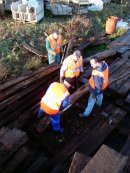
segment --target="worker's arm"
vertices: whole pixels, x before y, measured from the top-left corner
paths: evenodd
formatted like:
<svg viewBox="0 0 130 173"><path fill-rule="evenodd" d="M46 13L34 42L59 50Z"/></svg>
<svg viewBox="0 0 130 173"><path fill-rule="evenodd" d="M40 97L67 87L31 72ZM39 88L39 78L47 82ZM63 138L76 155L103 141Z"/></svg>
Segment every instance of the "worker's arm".
<svg viewBox="0 0 130 173"><path fill-rule="evenodd" d="M44 112L42 108L39 108L38 115L38 119L41 119L43 115L43 111Z"/></svg>
<svg viewBox="0 0 130 173"><path fill-rule="evenodd" d="M60 111L63 111L68 105L70 101L70 96L67 96L63 101L60 108Z"/></svg>
<svg viewBox="0 0 130 173"><path fill-rule="evenodd" d="M50 43L46 37L46 48L49 54L53 54L55 57L56 54L54 50L50 47Z"/></svg>
<svg viewBox="0 0 130 173"><path fill-rule="evenodd" d="M65 71L67 70L68 66L68 64L67 59L65 59L60 70L60 83L63 83L65 78Z"/></svg>
<svg viewBox="0 0 130 173"><path fill-rule="evenodd" d="M64 75L65 71L63 65L60 70L60 83L63 83L65 78Z"/></svg>

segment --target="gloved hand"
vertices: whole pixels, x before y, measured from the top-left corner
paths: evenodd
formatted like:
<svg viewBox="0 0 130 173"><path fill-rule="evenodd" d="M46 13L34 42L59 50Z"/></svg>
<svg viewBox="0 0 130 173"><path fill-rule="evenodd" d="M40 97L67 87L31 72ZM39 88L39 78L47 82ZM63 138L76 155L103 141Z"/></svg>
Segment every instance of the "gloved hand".
<svg viewBox="0 0 130 173"><path fill-rule="evenodd" d="M43 115L43 109L41 107L38 112L38 119L41 119Z"/></svg>
<svg viewBox="0 0 130 173"><path fill-rule="evenodd" d="M54 50L52 54L55 56L56 56L56 52Z"/></svg>
<svg viewBox="0 0 130 173"><path fill-rule="evenodd" d="M93 99L97 98L96 97L96 96L93 92L91 95L92 100Z"/></svg>
<svg viewBox="0 0 130 173"><path fill-rule="evenodd" d="M100 94L101 90L99 89L96 90L97 95Z"/></svg>

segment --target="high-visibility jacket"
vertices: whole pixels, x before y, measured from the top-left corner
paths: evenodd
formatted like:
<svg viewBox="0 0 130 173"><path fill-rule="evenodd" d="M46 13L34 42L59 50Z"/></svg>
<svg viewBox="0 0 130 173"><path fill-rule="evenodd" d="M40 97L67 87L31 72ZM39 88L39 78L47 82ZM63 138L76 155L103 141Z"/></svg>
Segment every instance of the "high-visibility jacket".
<svg viewBox="0 0 130 173"><path fill-rule="evenodd" d="M102 64L103 63L105 67L105 69L101 71L96 70L98 69L93 69L92 71L92 75L90 79L89 78L89 83L93 90L94 88L95 90L95 84L94 77L97 76L101 78L102 80L103 78L102 90L104 90L108 85L108 77L109 73L108 66L103 60Z"/></svg>
<svg viewBox="0 0 130 173"><path fill-rule="evenodd" d="M68 91L64 85L60 83L55 82L51 84L45 94L41 100L40 107L41 105L41 107L44 111L45 112L50 115L54 115L54 114L58 113L61 106L62 102L66 97L70 95Z"/></svg>
<svg viewBox="0 0 130 173"><path fill-rule="evenodd" d="M52 34L49 36L48 35L48 40L50 44L50 46L56 53L60 53L60 49L62 45L62 36L60 35L59 34L57 40L55 39L54 38Z"/></svg>
<svg viewBox="0 0 130 173"><path fill-rule="evenodd" d="M78 61L79 62L75 62L72 57L72 55L71 55L67 58L69 58L67 70L66 68L64 76L67 78L69 78L78 77L80 74L80 70L82 65L83 59L82 61L82 57L81 55Z"/></svg>

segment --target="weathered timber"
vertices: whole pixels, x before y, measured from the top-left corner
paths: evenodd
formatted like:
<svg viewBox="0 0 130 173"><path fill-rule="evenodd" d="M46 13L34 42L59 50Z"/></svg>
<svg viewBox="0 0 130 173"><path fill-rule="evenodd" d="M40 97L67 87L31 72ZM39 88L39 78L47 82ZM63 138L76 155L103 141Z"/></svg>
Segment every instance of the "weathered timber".
<svg viewBox="0 0 130 173"><path fill-rule="evenodd" d="M109 114L110 115L111 115L103 125L97 130L95 132L86 142L82 147L81 145L80 151L88 155L90 155L94 152L96 151L96 150L106 138L119 123L126 114L127 113L123 110L115 106L111 105L109 105L105 110L105 112Z"/></svg>
<svg viewBox="0 0 130 173"><path fill-rule="evenodd" d="M33 119L34 119L37 114L39 107L39 103L36 104L29 109L25 112L23 113L25 114L22 114L16 119L9 124L8 123L8 127L13 128L22 128L27 125L27 123L31 121Z"/></svg>
<svg viewBox="0 0 130 173"><path fill-rule="evenodd" d="M118 91L119 94L124 96L130 89L130 74L128 80L124 83Z"/></svg>
<svg viewBox="0 0 130 173"><path fill-rule="evenodd" d="M50 68L46 70L41 72L42 73L39 73L34 76L33 76L27 80L23 80L25 81L19 83L16 85L12 87L7 90L1 92L0 95L0 102L10 97L18 92L19 92L25 89L30 86L31 86L36 83L45 78L48 78L46 77L52 74L50 73L55 73L56 71L56 74L59 69L59 66L55 66L57 67L52 67L50 70Z"/></svg>
<svg viewBox="0 0 130 173"><path fill-rule="evenodd" d="M129 156L130 158L130 132L123 147L120 152L122 152L120 153L126 156Z"/></svg>
<svg viewBox="0 0 130 173"><path fill-rule="evenodd" d="M21 82L34 76L44 71L45 70L47 70L53 67L55 65L50 65L46 67L43 67L31 73L25 75L18 78L5 83L6 84L2 84L0 87L0 93L3 93L1 91L5 90L12 87L17 84Z"/></svg>
<svg viewBox="0 0 130 173"><path fill-rule="evenodd" d="M29 51L35 54L40 57L45 57L46 58L44 53L41 52L35 49L29 45L25 43L21 43L21 46L28 50Z"/></svg>
<svg viewBox="0 0 130 173"><path fill-rule="evenodd" d="M120 152L122 154L129 157L129 159L125 167L123 172L128 173L130 172L130 132L123 147Z"/></svg>
<svg viewBox="0 0 130 173"><path fill-rule="evenodd" d="M37 173L42 170L43 167L45 166L47 159L46 157L41 156L33 163L32 164L25 172L26 173Z"/></svg>
<svg viewBox="0 0 130 173"><path fill-rule="evenodd" d="M25 172L28 168L36 159L36 155L31 151L30 150L28 155L21 163L15 170L13 173L21 173Z"/></svg>
<svg viewBox="0 0 130 173"><path fill-rule="evenodd" d="M108 44L108 48L110 48L115 47L120 44L121 41L127 37L130 33L130 31L128 31L128 32L121 36L116 39L110 43Z"/></svg>
<svg viewBox="0 0 130 173"><path fill-rule="evenodd" d="M71 53L71 51L73 47L73 39L71 39L68 44L67 49L65 54L65 58L69 56Z"/></svg>
<svg viewBox="0 0 130 173"><path fill-rule="evenodd" d="M126 103L130 104L130 92L125 100Z"/></svg>
<svg viewBox="0 0 130 173"><path fill-rule="evenodd" d="M90 136L93 136L93 132L94 134L97 129L99 129L106 120L99 115L100 116L96 116L95 119L94 119L90 121L86 121L86 128L79 134L75 135L72 139L68 144L68 145L65 146L63 150L61 150L61 152L52 158L50 162L49 169L54 167L54 168L51 173L57 172L56 171L56 170L60 170L60 171L56 173L62 173L62 167L65 162L73 153L74 155L74 152L78 150L78 148L82 145L88 140ZM56 167L56 163L58 163L58 164Z"/></svg>
<svg viewBox="0 0 130 173"><path fill-rule="evenodd" d="M130 60L127 60L129 61L125 61L127 62L121 66L120 65L116 72L113 73L115 74L112 74L110 78L112 79L110 80L115 79L123 75L128 73L130 68ZM120 78L120 79L113 82L111 82L113 83L109 85L109 88L117 92L118 92L118 89L126 82L124 81L128 81L127 80L129 76L130 75L127 75L122 78Z"/></svg>
<svg viewBox="0 0 130 173"><path fill-rule="evenodd" d="M125 52L127 53L122 54L121 58L117 58L117 62L116 60L110 65L109 70L110 75L111 74L117 70L117 69L128 61L128 57L130 54L130 52Z"/></svg>
<svg viewBox="0 0 130 173"><path fill-rule="evenodd" d="M2 126L13 120L14 120L25 111L38 102L40 102L41 99L49 85L50 84L46 82L46 84L44 84L44 89L43 86L42 82L41 85L36 86L34 86L38 89L34 91L32 90L33 92L30 91L30 93L27 92L27 96L22 99L18 99L18 100L14 102L14 106L12 107L10 107L6 110L2 112L1 111L0 119L1 117L0 126ZM27 90L28 89L24 90L27 91ZM51 81L52 83L52 80Z"/></svg>
<svg viewBox="0 0 130 173"><path fill-rule="evenodd" d="M24 148L22 148L12 157L11 158L9 163L5 166L5 165L1 167L3 168L0 168L1 172L4 173L12 173L19 165L28 155L29 153L27 149L23 147Z"/></svg>
<svg viewBox="0 0 130 173"><path fill-rule="evenodd" d="M42 134L44 133L37 133L35 127L29 126L28 129L29 134L31 134L41 145L46 151L47 152L52 155L56 154L56 153L60 151L58 150L60 149L56 148L56 146L51 142L55 140L50 136L48 137L49 136ZM44 128L44 125L43 126Z"/></svg>
<svg viewBox="0 0 130 173"><path fill-rule="evenodd" d="M111 49L104 51L91 56L84 59L83 62L86 63L90 61L92 57L96 56L96 57L100 58L100 60L107 58L111 56L117 55L116 54L116 50L114 49Z"/></svg>
<svg viewBox="0 0 130 173"><path fill-rule="evenodd" d="M109 173L121 173L121 172L123 169L127 161L128 157L122 155L114 150L110 148L105 145L102 145L101 147L95 155L85 167L81 172L82 173L100 173L98 172L103 173L108 172L109 169Z"/></svg>
<svg viewBox="0 0 130 173"><path fill-rule="evenodd" d="M22 131L17 129L12 129L12 130L10 129L7 133L3 134L0 139L1 148L0 155L0 166L15 152L28 140L28 138L25 132Z"/></svg>
<svg viewBox="0 0 130 173"><path fill-rule="evenodd" d="M41 87L41 90L43 85L46 85L48 87L51 82L55 79L54 76L55 78L55 74L54 72L51 76L42 80L42 79L37 83L33 84L35 85L30 86L24 90L15 95L14 95L8 99L4 101L1 103L0 104L0 111L4 110L3 111L3 113L2 111L0 117L4 117L4 116L8 115L8 113L14 110L16 110L17 107L22 104L22 102L26 103L24 102L29 99L34 95L36 94L34 93L38 91L36 90L40 90L39 88ZM12 108L11 106L10 108L11 103L12 104L15 103ZM39 95L36 97L39 97L40 93L39 91ZM43 89L44 90L45 90L45 86ZM25 99L22 99L23 98ZM23 100L20 100L21 99Z"/></svg>
<svg viewBox="0 0 130 173"><path fill-rule="evenodd" d="M70 166L68 173L80 173L80 172L84 167L90 160L90 158L83 154L78 152L75 152L74 157L73 155L73 159Z"/></svg>

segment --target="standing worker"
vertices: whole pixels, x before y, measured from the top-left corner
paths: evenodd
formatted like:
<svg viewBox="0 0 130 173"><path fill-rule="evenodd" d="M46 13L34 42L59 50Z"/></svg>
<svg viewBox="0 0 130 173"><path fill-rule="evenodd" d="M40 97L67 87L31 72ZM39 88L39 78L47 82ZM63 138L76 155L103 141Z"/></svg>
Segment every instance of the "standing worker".
<svg viewBox="0 0 130 173"><path fill-rule="evenodd" d="M48 52L48 58L49 64L55 63L58 64L60 63L60 54L62 47L62 36L60 35L58 30L56 30L46 38L46 48Z"/></svg>
<svg viewBox="0 0 130 173"><path fill-rule="evenodd" d="M83 72L83 60L81 54L82 53L78 50L76 50L73 54L67 57L63 62L63 64L60 71L60 83L63 83L68 86L69 90L70 93L72 94L76 89L77 84L79 75L80 75L80 72Z"/></svg>
<svg viewBox="0 0 130 173"><path fill-rule="evenodd" d="M84 112L82 113L84 114L79 114L80 117L86 117L90 116L91 113L95 104L96 101L97 106L101 107L103 98L103 93L105 89L106 89L108 85L108 81L109 71L107 63L104 61L100 61L97 57L93 57L90 61L90 63L93 69L92 71L92 75L90 79L89 80L90 96L88 102L88 104Z"/></svg>
<svg viewBox="0 0 130 173"><path fill-rule="evenodd" d="M64 84L58 83L59 82L55 82L50 85L45 94L42 98L40 104L40 108L38 112L38 118L40 119L42 117L43 113L46 113L49 117L52 123L52 125L53 131L58 132L62 132L63 129L61 129L60 124L60 118L59 111L61 111L65 109L69 103L70 98L69 94L70 95L67 89Z"/></svg>

